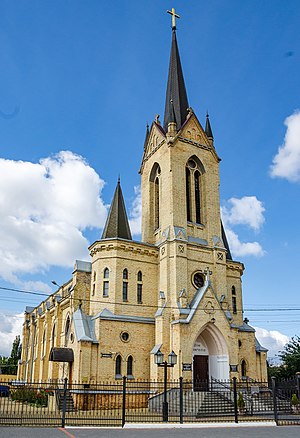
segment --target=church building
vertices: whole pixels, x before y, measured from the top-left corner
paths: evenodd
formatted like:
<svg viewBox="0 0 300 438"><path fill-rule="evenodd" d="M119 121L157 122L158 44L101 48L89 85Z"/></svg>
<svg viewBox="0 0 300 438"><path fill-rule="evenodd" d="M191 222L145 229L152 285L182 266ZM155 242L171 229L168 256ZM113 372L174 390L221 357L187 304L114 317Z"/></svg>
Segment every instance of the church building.
<svg viewBox="0 0 300 438"><path fill-rule="evenodd" d="M120 182L118 181L101 239L94 242L89 248L91 261L75 261L72 278L36 307L26 307L22 338L22 356L18 369L18 379L26 381L56 381L65 377L80 383L112 381L126 375L130 379L162 379L162 369L154 363L154 355L160 351L167 357L171 351L177 355L177 364L169 370L169 378L193 380L248 378L263 381L267 380L266 356L267 350L261 346L255 336L255 330L244 317L241 279L244 269L242 262L233 260L220 216L219 175L220 160L215 146L213 133L208 115L203 126L189 105L177 42L175 20L173 15L171 51L163 122L157 116L146 133L140 170L142 205L142 238L140 242L132 239Z"/></svg>

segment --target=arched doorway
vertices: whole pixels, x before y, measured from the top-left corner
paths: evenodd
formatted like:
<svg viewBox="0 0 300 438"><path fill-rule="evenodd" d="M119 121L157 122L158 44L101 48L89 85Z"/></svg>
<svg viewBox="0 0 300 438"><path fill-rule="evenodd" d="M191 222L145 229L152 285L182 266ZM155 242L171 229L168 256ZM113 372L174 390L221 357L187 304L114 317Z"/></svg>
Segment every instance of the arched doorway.
<svg viewBox="0 0 300 438"><path fill-rule="evenodd" d="M194 344L193 353L193 371L194 389L207 391L209 381L213 379L218 380L229 380L229 358L227 345L223 335L217 327L214 324L210 323L204 327L198 336Z"/></svg>

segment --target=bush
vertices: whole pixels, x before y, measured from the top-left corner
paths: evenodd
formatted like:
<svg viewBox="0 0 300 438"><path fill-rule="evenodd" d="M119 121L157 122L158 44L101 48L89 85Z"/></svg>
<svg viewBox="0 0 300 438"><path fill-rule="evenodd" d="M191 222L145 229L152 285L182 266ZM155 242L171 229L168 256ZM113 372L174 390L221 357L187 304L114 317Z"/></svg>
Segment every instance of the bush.
<svg viewBox="0 0 300 438"><path fill-rule="evenodd" d="M16 389L11 391L11 399L14 401L25 402L38 406L47 406L48 400L48 396L44 389L38 390L27 388L18 388Z"/></svg>
<svg viewBox="0 0 300 438"><path fill-rule="evenodd" d="M298 406L299 404L299 400L296 394L294 393L292 396L291 402L293 406Z"/></svg>
<svg viewBox="0 0 300 438"><path fill-rule="evenodd" d="M245 407L245 403L242 393L239 393L238 399L237 401L237 405L239 409L244 409Z"/></svg>

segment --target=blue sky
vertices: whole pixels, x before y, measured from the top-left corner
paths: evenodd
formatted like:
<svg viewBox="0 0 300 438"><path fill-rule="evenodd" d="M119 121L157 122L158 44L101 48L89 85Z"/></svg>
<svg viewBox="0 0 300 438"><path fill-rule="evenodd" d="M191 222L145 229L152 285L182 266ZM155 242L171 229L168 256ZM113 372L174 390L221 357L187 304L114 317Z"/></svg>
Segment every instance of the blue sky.
<svg viewBox="0 0 300 438"><path fill-rule="evenodd" d="M73 260L86 254L84 248L99 237L119 173L128 210L133 221L138 222L138 197L135 189L139 184L138 171L142 154L146 122L151 123L157 113L163 114L171 38L170 17L165 11L173 6L182 17L178 22L178 40L189 101L203 125L208 109L221 165L221 201L225 209L227 226L232 239L237 237L235 258L245 263L246 269L243 279L244 305L246 309L274 309L300 307L298 294L299 244L300 117L297 112L300 106L299 68L300 64L300 5L298 1L214 0L207 2L201 0L179 1L151 0L106 1L52 0L0 0L0 143L1 175L0 252L2 263L0 270L0 286L34 290L54 291L51 280L62 283L70 277ZM299 333L300 311L279 311L255 312L248 310L246 314L254 326L262 328L261 339L280 347L288 337ZM6 346L17 329L20 318L12 316L22 312L26 304L37 304L38 300L28 296L0 290L2 319L0 334ZM271 166L275 155L277 159L272 175ZM256 248L240 245L257 242ZM45 168L52 178L43 177ZM278 155L280 145L286 148Z"/></svg>

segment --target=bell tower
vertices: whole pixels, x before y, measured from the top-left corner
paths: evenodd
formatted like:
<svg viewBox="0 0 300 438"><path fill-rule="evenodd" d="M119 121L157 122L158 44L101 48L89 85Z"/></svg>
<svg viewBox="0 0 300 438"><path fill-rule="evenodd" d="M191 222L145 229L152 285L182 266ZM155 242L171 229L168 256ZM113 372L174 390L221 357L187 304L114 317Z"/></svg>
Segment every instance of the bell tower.
<svg viewBox="0 0 300 438"><path fill-rule="evenodd" d="M158 244L164 240L166 236L175 238L179 232L188 240L211 247L218 241L220 246L224 247L225 243L223 237L220 215L219 182L219 165L220 159L216 153L211 125L207 113L205 128L203 128L193 110L189 106L179 52L176 34L176 27L173 21L171 49L163 126L157 115L150 128L147 127L142 163L140 171L142 179L142 240L147 243Z"/></svg>

